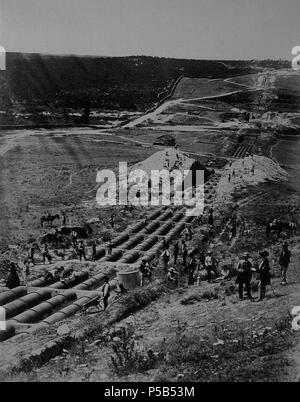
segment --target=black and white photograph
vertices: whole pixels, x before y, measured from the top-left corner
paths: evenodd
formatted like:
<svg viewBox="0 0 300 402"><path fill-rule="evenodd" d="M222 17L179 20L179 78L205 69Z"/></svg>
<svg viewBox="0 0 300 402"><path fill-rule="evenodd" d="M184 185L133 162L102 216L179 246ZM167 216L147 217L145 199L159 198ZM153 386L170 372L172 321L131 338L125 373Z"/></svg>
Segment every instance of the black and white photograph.
<svg viewBox="0 0 300 402"><path fill-rule="evenodd" d="M0 383L99 383L98 397L133 399L180 397L199 400L202 383L277 383L300 382L300 1L294 0L0 0Z"/></svg>

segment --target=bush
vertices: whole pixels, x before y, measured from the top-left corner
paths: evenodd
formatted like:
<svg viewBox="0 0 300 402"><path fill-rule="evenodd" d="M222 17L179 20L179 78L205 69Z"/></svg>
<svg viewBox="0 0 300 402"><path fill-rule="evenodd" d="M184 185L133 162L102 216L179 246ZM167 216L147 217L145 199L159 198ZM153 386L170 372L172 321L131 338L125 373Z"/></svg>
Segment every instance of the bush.
<svg viewBox="0 0 300 402"><path fill-rule="evenodd" d="M156 360L154 353L150 350L146 353L143 349L138 348L135 340L134 331L132 327L124 327L116 331L115 331L112 337L112 344L113 354L111 357L111 367L114 372L118 375L128 375L129 373L142 372L150 369L154 367Z"/></svg>
<svg viewBox="0 0 300 402"><path fill-rule="evenodd" d="M101 234L103 243L104 242L108 242L112 240L112 235L111 231L106 231L102 233Z"/></svg>
<svg viewBox="0 0 300 402"><path fill-rule="evenodd" d="M203 300L211 300L218 299L219 297L219 289L217 288L212 290L207 290L202 293L198 294L193 294L181 300L181 304L183 305L187 305L195 303L195 302L199 302Z"/></svg>

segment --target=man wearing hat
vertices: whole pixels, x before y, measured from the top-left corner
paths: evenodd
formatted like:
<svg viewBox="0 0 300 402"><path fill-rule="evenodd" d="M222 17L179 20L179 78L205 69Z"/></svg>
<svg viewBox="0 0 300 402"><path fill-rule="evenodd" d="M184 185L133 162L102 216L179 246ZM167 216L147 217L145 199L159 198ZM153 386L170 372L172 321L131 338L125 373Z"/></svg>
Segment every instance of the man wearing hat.
<svg viewBox="0 0 300 402"><path fill-rule="evenodd" d="M259 300L263 300L265 298L265 294L266 286L271 284L270 271L270 265L268 257L269 256L269 252L265 250L261 252L260 251L261 261L257 271L259 273L260 289L260 293Z"/></svg>
<svg viewBox="0 0 300 402"><path fill-rule="evenodd" d="M216 261L213 257L212 255L212 251L207 251L207 254L205 260L205 267L207 271L207 275L208 281L210 284L212 280L211 276L212 270L217 278L218 274L216 266Z"/></svg>
<svg viewBox="0 0 300 402"><path fill-rule="evenodd" d="M252 301L253 298L251 294L251 288L252 268L252 264L249 260L250 256L246 251L243 256L239 263L237 268L238 272L236 282L239 286L239 296L240 300L243 300L243 291L244 285L245 285L248 298Z"/></svg>
<svg viewBox="0 0 300 402"><path fill-rule="evenodd" d="M174 267L170 267L167 274L167 279L171 284L175 284L175 286L178 286L178 280L179 274L175 269Z"/></svg>
<svg viewBox="0 0 300 402"><path fill-rule="evenodd" d="M288 244L285 242L283 245L281 253L279 259L279 263L281 267L282 283L282 285L286 285L287 283L286 275L289 264L290 263L291 253L288 247Z"/></svg>
<svg viewBox="0 0 300 402"><path fill-rule="evenodd" d="M107 276L105 276L104 281L104 285L102 286L103 300L104 306L104 310L106 310L108 305L108 300L110 296L110 288L109 277Z"/></svg>
<svg viewBox="0 0 300 402"><path fill-rule="evenodd" d="M140 286L142 286L143 288L144 284L145 278L149 278L149 280L151 280L152 274L152 272L149 264L146 259L142 259L142 262L139 269L140 271L140 277L141 279Z"/></svg>

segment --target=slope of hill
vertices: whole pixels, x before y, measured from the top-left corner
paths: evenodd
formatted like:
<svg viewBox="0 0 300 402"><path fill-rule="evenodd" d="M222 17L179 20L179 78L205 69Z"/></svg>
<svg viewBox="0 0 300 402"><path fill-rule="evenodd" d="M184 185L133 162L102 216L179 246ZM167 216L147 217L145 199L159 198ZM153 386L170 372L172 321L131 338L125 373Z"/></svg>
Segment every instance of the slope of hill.
<svg viewBox="0 0 300 402"><path fill-rule="evenodd" d="M142 56L120 57L57 56L34 54L7 53L7 71L0 71L0 99L1 123L5 124L5 112L24 114L29 113L35 114L47 111L51 113L58 112L65 117L70 109L95 108L114 110L144 111L166 96L175 80L182 75L189 77L220 78L252 73L265 67L264 63L260 63L245 61L235 61L223 63L218 61L172 59ZM272 66L276 68L282 67L282 62L272 62Z"/></svg>

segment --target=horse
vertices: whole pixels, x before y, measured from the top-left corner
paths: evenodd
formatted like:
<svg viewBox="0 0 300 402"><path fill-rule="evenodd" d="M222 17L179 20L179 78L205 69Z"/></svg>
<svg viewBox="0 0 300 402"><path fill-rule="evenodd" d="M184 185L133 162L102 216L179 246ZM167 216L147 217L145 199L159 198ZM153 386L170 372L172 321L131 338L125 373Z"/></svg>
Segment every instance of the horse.
<svg viewBox="0 0 300 402"><path fill-rule="evenodd" d="M47 216L42 216L40 221L41 223L41 227L43 227L43 224L46 222L50 222L51 228L53 224L53 223L56 219L59 220L60 218L60 216L58 215L49 215Z"/></svg>

